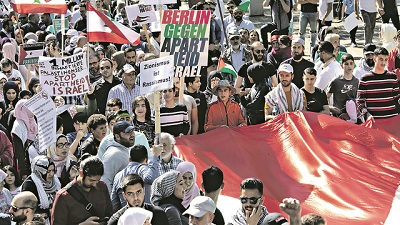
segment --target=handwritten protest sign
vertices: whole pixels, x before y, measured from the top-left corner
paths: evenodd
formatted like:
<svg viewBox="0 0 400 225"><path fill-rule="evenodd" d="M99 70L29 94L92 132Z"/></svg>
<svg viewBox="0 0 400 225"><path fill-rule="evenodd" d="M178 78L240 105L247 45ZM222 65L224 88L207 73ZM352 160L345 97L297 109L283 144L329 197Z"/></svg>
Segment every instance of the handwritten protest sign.
<svg viewBox="0 0 400 225"><path fill-rule="evenodd" d="M163 57L147 61L141 62L140 65L141 76L140 81L140 94L143 95L150 92L164 89L173 88L173 78L172 80L174 69L174 56L170 55L170 56Z"/></svg>
<svg viewBox="0 0 400 225"><path fill-rule="evenodd" d="M127 17L128 15L129 24L132 24L132 22L136 21L139 25L146 24L157 21L157 19L156 14L152 5L134 4L136 5L125 6Z"/></svg>
<svg viewBox="0 0 400 225"><path fill-rule="evenodd" d="M24 44L19 46L20 51L19 58L19 64L21 65L25 65L34 64L38 63L39 57L39 56L43 56L44 50L44 45L46 45L42 42L38 42L40 43L30 44Z"/></svg>
<svg viewBox="0 0 400 225"><path fill-rule="evenodd" d="M52 96L71 96L80 95L85 93L89 91L89 74L87 66L87 60L85 54L82 53L68 57L60 58L39 57L39 68L40 82L43 90L44 90Z"/></svg>
<svg viewBox="0 0 400 225"><path fill-rule="evenodd" d="M209 27L211 15L211 10L164 10L161 22L161 30L162 34L161 41L160 56L174 55L175 69L175 76L191 76L200 75L201 66L207 66L208 60L209 33L210 27Z"/></svg>
<svg viewBox="0 0 400 225"><path fill-rule="evenodd" d="M49 145L53 144L56 140L56 110L55 105L50 96L43 90L36 94L31 98L24 104L27 109L31 111L37 118L38 130L39 146L40 152L44 152Z"/></svg>

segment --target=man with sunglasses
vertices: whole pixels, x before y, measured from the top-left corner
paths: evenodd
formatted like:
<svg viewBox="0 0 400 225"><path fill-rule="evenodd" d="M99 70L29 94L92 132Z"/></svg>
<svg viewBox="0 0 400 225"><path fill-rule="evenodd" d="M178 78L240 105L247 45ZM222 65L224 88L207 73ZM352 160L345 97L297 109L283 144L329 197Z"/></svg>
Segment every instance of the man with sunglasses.
<svg viewBox="0 0 400 225"><path fill-rule="evenodd" d="M106 111L107 98L104 97L109 95L109 93L112 88L120 84L121 83L121 79L115 76L113 76L112 71L112 62L111 60L107 58L103 58L100 62L99 70L102 77L97 81L98 82L93 83L94 89L94 91L92 95L88 95L88 98L91 99L95 98L97 102L97 105L99 113L104 115Z"/></svg>
<svg viewBox="0 0 400 225"><path fill-rule="evenodd" d="M23 191L15 196L12 201L11 204L9 211L11 218L11 220L15 222L17 224L15 225L20 225L33 220L35 212L36 209L38 204L38 200L34 194L32 192L28 191Z"/></svg>
<svg viewBox="0 0 400 225"><path fill-rule="evenodd" d="M13 62L8 58L3 58L2 60L1 58L0 65L1 73L3 73L7 78L9 80L13 78L19 78L21 82L21 86L22 90L25 90L25 81L22 75L18 70L14 69L13 68Z"/></svg>
<svg viewBox="0 0 400 225"><path fill-rule="evenodd" d="M226 27L231 23L235 21L234 17L233 16L233 11L235 7L236 9L236 5L234 1L233 0L229 0L231 1L228 1L227 6L227 10L229 11L229 15L224 18L223 20L225 27ZM245 20L249 20L248 16L244 15L243 15L242 19Z"/></svg>
<svg viewBox="0 0 400 225"><path fill-rule="evenodd" d="M235 28L238 30L242 28L244 28L248 30L254 30L255 28L254 24L249 20L244 20L243 18L244 12L238 8L237 7L233 9L233 14L234 21L229 24L228 25L226 28L228 31L234 28Z"/></svg>

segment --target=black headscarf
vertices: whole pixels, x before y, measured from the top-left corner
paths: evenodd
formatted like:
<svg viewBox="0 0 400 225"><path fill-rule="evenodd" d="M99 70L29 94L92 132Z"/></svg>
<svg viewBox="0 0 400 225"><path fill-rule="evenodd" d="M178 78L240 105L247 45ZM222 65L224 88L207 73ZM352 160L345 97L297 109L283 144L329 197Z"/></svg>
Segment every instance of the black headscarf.
<svg viewBox="0 0 400 225"><path fill-rule="evenodd" d="M18 101L19 89L18 85L14 82L13 81L9 81L5 83L3 88L4 100L6 104L6 107L8 107L10 103L10 100L7 99L7 95L6 94L9 89L14 89L16 92L16 97L12 102L12 104L15 108L15 106Z"/></svg>

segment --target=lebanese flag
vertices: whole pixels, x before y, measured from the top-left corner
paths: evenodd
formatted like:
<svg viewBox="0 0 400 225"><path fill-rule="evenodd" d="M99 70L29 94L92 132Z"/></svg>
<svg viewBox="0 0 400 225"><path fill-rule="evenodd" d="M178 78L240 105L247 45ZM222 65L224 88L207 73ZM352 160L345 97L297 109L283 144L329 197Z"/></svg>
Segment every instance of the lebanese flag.
<svg viewBox="0 0 400 225"><path fill-rule="evenodd" d="M223 196L230 196L232 203L223 204L220 209L224 214L226 222L230 220L229 214L235 211L240 205L240 183L243 179L251 177L259 178L264 184L264 203L269 212L281 212L279 205L283 198L290 197L298 198L302 207L302 215L309 213L315 213L324 217L329 225L376 225L380 224L391 225L400 225L400 191L399 187L400 173L400 116L382 120L370 120L361 125L352 124L332 116L305 111L298 111L279 115L269 122L253 126L220 128L195 136L186 135L176 139L175 150L176 155L196 165L197 174L201 174L208 166L217 166L223 171L225 185L222 191ZM200 188L201 176L197 176L197 183ZM222 199L218 199L218 206Z"/></svg>
<svg viewBox="0 0 400 225"><path fill-rule="evenodd" d="M37 13L51 13L66 14L67 10L67 6L65 0L11 0L10 2L15 12L22 14Z"/></svg>
<svg viewBox="0 0 400 225"><path fill-rule="evenodd" d="M120 23L113 21L103 13L98 11L89 3L87 5L87 20L88 26L87 24L88 41L93 42L108 42L122 44L132 44L136 45L140 43L140 35L131 29L125 26Z"/></svg>

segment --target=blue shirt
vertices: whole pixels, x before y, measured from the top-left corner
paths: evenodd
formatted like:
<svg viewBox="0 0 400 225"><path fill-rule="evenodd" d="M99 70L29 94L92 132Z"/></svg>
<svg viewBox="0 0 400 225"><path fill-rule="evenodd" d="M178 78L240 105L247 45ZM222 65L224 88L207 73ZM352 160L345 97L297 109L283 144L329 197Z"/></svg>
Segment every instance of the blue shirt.
<svg viewBox="0 0 400 225"><path fill-rule="evenodd" d="M347 6L346 7L345 14L348 15L349 15L354 12L354 0L343 0L343 4Z"/></svg>

